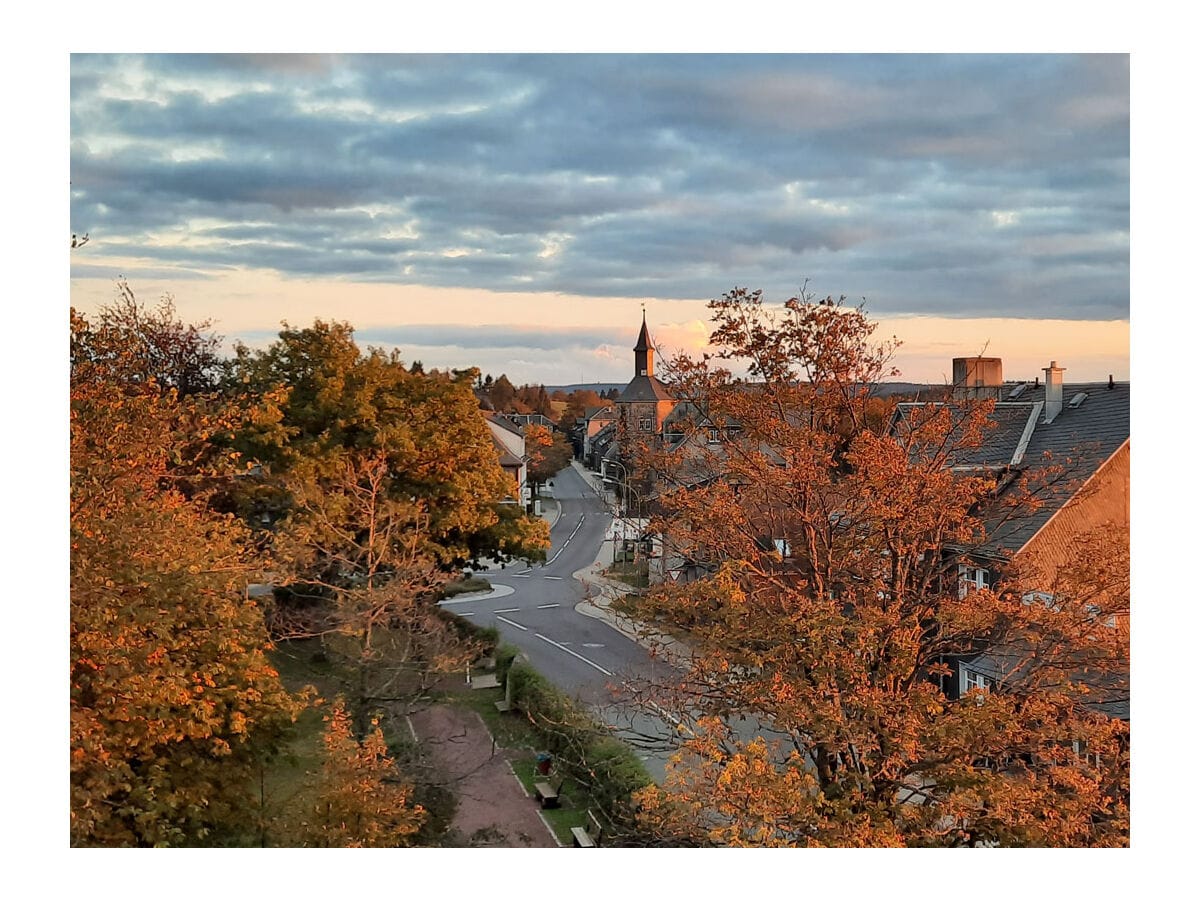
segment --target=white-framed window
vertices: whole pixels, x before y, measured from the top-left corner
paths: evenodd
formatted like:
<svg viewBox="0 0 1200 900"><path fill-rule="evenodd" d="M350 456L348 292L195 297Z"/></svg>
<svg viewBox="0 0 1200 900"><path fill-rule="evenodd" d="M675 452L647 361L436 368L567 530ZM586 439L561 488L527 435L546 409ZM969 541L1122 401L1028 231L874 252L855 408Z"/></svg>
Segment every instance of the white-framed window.
<svg viewBox="0 0 1200 900"><path fill-rule="evenodd" d="M961 671L961 676L960 693L964 695L971 689L976 688L985 692L990 692L995 685L995 681L987 676L970 670L964 667Z"/></svg>
<svg viewBox="0 0 1200 900"><path fill-rule="evenodd" d="M773 542L775 550L779 553L782 558L786 558L791 557L790 542L785 539L779 538L775 538Z"/></svg>
<svg viewBox="0 0 1200 900"><path fill-rule="evenodd" d="M721 432L719 428L715 427L709 427L707 430L707 442L710 444L721 443Z"/></svg>
<svg viewBox="0 0 1200 900"><path fill-rule="evenodd" d="M641 417L639 420L639 429L644 432L649 432L654 430L654 420L650 417Z"/></svg>
<svg viewBox="0 0 1200 900"><path fill-rule="evenodd" d="M990 586L990 577L988 569L961 564L958 566L959 588L959 598L964 598L970 591L986 589Z"/></svg>

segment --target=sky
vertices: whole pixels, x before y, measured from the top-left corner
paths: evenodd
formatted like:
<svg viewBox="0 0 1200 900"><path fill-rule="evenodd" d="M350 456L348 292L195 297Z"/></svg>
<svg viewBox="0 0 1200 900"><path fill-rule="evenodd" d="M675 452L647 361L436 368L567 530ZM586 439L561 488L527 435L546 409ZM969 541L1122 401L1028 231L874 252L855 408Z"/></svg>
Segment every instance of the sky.
<svg viewBox="0 0 1200 900"><path fill-rule="evenodd" d="M226 341L265 347L284 321L300 327L318 318L350 321L362 344L396 348L427 367L474 366L520 383L624 382L634 374L632 349L643 308L660 353L700 352L709 334L706 302L739 285L779 303L803 290L864 303L882 338L897 336L902 380L942 382L955 355L1001 356L1007 378L1032 378L1055 359L1071 381L1129 378L1130 254L1130 70L1128 54L648 55L185 55L70 55L70 223L91 240L71 255L70 302L85 313L112 299L120 276L147 302L170 293L185 320L211 319Z"/></svg>

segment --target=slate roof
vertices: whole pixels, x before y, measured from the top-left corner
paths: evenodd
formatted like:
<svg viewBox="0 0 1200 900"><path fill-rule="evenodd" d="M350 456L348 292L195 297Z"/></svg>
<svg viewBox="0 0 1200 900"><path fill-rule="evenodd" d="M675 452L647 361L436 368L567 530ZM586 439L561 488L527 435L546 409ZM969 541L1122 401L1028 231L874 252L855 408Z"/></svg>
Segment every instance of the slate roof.
<svg viewBox="0 0 1200 900"><path fill-rule="evenodd" d="M976 466L1024 474L1033 481L1050 466L1061 466L1064 472L1051 483L1036 487L1044 502L1039 510L1017 516L983 516L988 527L990 549L1005 555L1018 552L1075 493L1130 437L1130 383L1116 382L1111 390L1106 382L1063 384L1063 407L1052 423L1044 423L1045 384L1023 384L1016 399L1008 399L1019 386L1007 386L1003 400L997 402L990 418L997 426L987 433L981 447L960 452L953 463L958 466ZM903 428L908 416L924 404L900 403L892 428ZM1075 408L1070 405L1071 399L1082 392L1087 398ZM1009 490L1016 480L1011 477L1001 482Z"/></svg>
<svg viewBox="0 0 1200 900"><path fill-rule="evenodd" d="M673 399L665 385L654 376L637 375L629 383L621 395L618 402L638 402L668 400Z"/></svg>
<svg viewBox="0 0 1200 900"><path fill-rule="evenodd" d="M1106 383L1066 384L1063 388L1063 408L1051 424L1044 424L1039 420L1035 426L1022 461L1028 473L1050 464L1064 467L1064 475L1043 498L1045 502L1037 512L997 525L992 536L997 546L1009 552L1015 552L1025 545L1037 532L1130 437L1130 384L1115 383L1112 391ZM1045 401L1045 385L1023 391L1020 400ZM1087 393L1087 399L1074 409L1068 404L1077 393Z"/></svg>
<svg viewBox="0 0 1200 900"><path fill-rule="evenodd" d="M1089 685L1089 698L1086 707L1103 715L1130 721L1130 686L1128 672L1120 673L1094 670L1084 665L1070 672L1071 681ZM1031 664L1027 648L995 646L969 660L960 661L959 665L966 670L984 675L998 683L1020 684L1026 676Z"/></svg>
<svg viewBox="0 0 1200 900"><path fill-rule="evenodd" d="M997 426L987 432L984 443L980 447L954 451L952 464L956 466L996 468L1019 464L1023 455L1022 438L1030 424L1030 420L1038 415L1042 406L1027 402L998 403L989 419ZM904 402L897 405L893 429L899 431L904 429L911 418L928 404ZM959 435L952 433L952 441Z"/></svg>
<svg viewBox="0 0 1200 900"><path fill-rule="evenodd" d="M521 426L503 414L493 412L484 410L483 414L485 418L509 431L514 434L524 437L524 431Z"/></svg>

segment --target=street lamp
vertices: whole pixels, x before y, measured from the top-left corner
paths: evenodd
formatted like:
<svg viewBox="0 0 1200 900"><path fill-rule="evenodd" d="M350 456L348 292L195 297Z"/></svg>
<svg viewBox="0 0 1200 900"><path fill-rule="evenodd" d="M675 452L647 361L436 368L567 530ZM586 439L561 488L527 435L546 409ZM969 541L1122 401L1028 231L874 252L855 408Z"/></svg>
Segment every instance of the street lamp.
<svg viewBox="0 0 1200 900"><path fill-rule="evenodd" d="M606 472L608 466L616 466L620 468L622 477L619 481L604 476L603 480L607 481L611 480L617 485L624 487L617 508L617 517L622 519L621 533L623 541L627 534L627 523L629 508L628 498L630 493L634 495L639 511L642 503L640 493L630 485L628 468L618 460L603 460ZM638 560L637 542L635 539L634 554L635 568ZM616 560L616 539L614 530L613 557L614 564ZM622 511L622 504L624 509L624 515Z"/></svg>

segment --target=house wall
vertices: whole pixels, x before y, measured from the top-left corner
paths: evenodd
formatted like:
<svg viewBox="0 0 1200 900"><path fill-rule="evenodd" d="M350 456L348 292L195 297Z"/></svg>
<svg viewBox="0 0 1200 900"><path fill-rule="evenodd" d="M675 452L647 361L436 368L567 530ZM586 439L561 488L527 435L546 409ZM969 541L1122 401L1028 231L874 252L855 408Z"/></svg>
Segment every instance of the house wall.
<svg viewBox="0 0 1200 900"><path fill-rule="evenodd" d="M644 401L620 403L619 407L621 419L628 434L635 435L657 434L661 432L662 422L675 406L675 400L660 400L656 401ZM644 432L639 427L639 423L642 418L650 418L654 424L651 432Z"/></svg>
<svg viewBox="0 0 1200 900"><path fill-rule="evenodd" d="M1074 540L1092 529L1110 523L1127 524L1130 520L1130 445L1127 439L1069 502L1053 516L1021 550L1015 558L1024 571L1037 575L1049 585L1060 566L1069 560Z"/></svg>
<svg viewBox="0 0 1200 900"><path fill-rule="evenodd" d="M497 440L514 456L522 460L526 458L524 437L490 420L485 418L489 428ZM527 466L523 464L519 469L513 468L509 470L513 472L519 489L515 496L523 502L528 501L527 474Z"/></svg>

